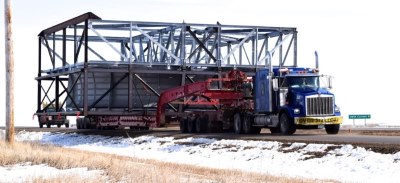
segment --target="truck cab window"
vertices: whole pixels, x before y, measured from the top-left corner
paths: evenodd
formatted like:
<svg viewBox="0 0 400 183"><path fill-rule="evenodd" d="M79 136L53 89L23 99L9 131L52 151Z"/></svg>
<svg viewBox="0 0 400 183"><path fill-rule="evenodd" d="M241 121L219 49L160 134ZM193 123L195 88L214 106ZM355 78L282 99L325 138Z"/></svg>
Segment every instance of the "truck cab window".
<svg viewBox="0 0 400 183"><path fill-rule="evenodd" d="M293 88L306 88L304 87L313 88L319 88L319 81L318 77L288 77L287 79L287 83L288 87Z"/></svg>

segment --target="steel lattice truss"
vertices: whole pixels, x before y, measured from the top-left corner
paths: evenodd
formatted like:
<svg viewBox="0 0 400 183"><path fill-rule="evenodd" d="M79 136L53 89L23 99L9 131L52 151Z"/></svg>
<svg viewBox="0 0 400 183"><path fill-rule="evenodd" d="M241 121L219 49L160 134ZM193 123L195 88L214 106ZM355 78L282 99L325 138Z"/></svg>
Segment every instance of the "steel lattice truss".
<svg viewBox="0 0 400 183"><path fill-rule="evenodd" d="M82 77L87 90L88 72L105 72L122 73L121 80L128 78L130 82L135 79L148 87L154 94L159 96L160 91L148 83L141 73L148 74L154 73L161 74L177 74L182 76L178 79L181 85L188 81L193 82L193 76L201 75L221 77L222 72L234 69L242 70L251 76L257 69L268 67L270 63L277 66L297 66L297 33L296 28L286 27L276 27L212 24L174 23L103 20L90 12L44 30L39 35L39 47L38 86L38 108L37 113L45 109L51 104L55 104L59 112L67 99L71 99L71 105L75 108L74 112L82 111L86 116L104 96L97 98L91 105L87 100L88 92L83 91L83 108L76 104L71 93L78 79ZM70 81L69 85L64 84L68 79L69 74L75 73L80 76ZM56 95L51 99L49 92L53 86ZM50 81L51 83L46 90L42 81ZM105 96L116 86L110 86L110 91L105 92ZM48 106L42 104L48 100ZM129 97L132 92L129 88ZM129 104L130 110L133 104ZM65 99L61 101L63 95Z"/></svg>

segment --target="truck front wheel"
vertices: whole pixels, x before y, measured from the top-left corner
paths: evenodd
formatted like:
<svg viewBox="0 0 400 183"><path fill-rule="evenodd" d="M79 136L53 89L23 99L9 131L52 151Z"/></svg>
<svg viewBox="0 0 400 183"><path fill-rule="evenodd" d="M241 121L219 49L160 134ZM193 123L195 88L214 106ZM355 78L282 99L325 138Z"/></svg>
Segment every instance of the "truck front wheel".
<svg viewBox="0 0 400 183"><path fill-rule="evenodd" d="M280 128L281 134L287 135L291 135L296 132L296 127L292 118L288 116L289 115L285 112L283 112L280 116L280 120L279 118L280 124Z"/></svg>
<svg viewBox="0 0 400 183"><path fill-rule="evenodd" d="M325 129L328 135L329 134L338 134L340 127L340 125L339 124L335 124L333 125L325 125Z"/></svg>

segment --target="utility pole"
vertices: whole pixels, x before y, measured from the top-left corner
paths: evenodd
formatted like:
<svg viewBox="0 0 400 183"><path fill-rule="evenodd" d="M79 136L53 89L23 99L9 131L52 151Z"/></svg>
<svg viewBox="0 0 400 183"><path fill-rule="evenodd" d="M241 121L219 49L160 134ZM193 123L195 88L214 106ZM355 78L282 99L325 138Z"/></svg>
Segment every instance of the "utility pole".
<svg viewBox="0 0 400 183"><path fill-rule="evenodd" d="M12 28L12 23L11 0L4 0L5 33L5 56L6 68L5 66L6 72L6 141L10 144L14 144L14 60L13 51Z"/></svg>

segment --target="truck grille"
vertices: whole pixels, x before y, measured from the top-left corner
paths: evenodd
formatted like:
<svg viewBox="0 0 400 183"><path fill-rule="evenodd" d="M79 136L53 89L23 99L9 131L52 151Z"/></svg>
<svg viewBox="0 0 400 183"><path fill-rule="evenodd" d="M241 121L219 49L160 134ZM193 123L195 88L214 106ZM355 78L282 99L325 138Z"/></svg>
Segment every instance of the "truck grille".
<svg viewBox="0 0 400 183"><path fill-rule="evenodd" d="M334 113L334 107L333 96L309 96L307 97L306 98L306 115L309 116L314 116L333 115Z"/></svg>

